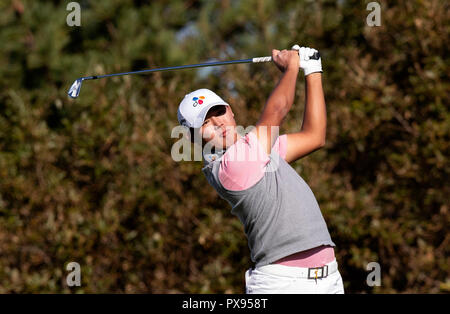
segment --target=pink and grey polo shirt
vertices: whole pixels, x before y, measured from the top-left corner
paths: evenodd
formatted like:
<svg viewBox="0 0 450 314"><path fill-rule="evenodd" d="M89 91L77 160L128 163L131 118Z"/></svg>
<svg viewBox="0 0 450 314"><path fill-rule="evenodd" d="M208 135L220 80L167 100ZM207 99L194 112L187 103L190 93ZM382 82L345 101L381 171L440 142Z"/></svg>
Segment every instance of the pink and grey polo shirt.
<svg viewBox="0 0 450 314"><path fill-rule="evenodd" d="M260 145L254 129L240 138L216 159L212 161L205 160L202 170L208 181L218 193L220 197L226 200L232 206L231 213L239 218L244 227L252 259L256 267L267 265L289 255L323 245L335 246L328 231L326 224L314 195L307 183L300 176L285 160L287 148L287 135L279 136L273 146L269 156Z"/></svg>

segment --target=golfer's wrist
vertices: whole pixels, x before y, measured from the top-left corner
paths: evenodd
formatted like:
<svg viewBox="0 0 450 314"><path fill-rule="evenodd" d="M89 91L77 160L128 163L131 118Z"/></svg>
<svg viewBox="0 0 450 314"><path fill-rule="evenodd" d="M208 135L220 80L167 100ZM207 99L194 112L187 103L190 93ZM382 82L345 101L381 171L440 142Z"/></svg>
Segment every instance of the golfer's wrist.
<svg viewBox="0 0 450 314"><path fill-rule="evenodd" d="M307 82L317 82L315 81L321 82L322 74L322 72L314 72L309 74L305 77L305 78Z"/></svg>
<svg viewBox="0 0 450 314"><path fill-rule="evenodd" d="M320 72L316 72L312 73L307 75L309 76L305 76L305 80L307 84L321 84L322 82L322 73Z"/></svg>
<svg viewBox="0 0 450 314"><path fill-rule="evenodd" d="M284 72L285 73L287 72L296 73L298 74L300 68L299 68L298 64L297 64L291 63L293 64L289 64L286 68Z"/></svg>
<svg viewBox="0 0 450 314"><path fill-rule="evenodd" d="M318 64L304 69L304 73L305 77L315 73L323 73L322 67L320 63Z"/></svg>

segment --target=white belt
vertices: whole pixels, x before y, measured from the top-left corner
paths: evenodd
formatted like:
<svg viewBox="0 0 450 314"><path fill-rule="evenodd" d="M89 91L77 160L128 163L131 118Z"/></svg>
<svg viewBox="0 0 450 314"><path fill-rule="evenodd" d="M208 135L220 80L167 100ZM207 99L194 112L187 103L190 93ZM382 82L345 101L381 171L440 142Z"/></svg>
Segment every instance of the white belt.
<svg viewBox="0 0 450 314"><path fill-rule="evenodd" d="M338 270L338 264L336 260L331 262L320 267L305 268L301 267L289 266L277 264L271 264L263 266L257 267L252 271L260 271L264 273L280 276L301 278L312 279L318 279L325 278Z"/></svg>

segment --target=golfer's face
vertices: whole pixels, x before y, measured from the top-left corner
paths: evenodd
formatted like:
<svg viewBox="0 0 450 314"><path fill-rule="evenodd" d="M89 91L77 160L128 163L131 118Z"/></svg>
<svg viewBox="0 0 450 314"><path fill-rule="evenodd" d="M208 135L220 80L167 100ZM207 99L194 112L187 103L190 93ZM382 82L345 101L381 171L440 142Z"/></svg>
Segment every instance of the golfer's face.
<svg viewBox="0 0 450 314"><path fill-rule="evenodd" d="M234 115L231 110L230 106L218 105L211 108L208 112L204 121L203 125L200 130L204 141L208 142L212 141L212 143L215 147L222 148L226 148L232 145L237 140L236 123L234 119Z"/></svg>

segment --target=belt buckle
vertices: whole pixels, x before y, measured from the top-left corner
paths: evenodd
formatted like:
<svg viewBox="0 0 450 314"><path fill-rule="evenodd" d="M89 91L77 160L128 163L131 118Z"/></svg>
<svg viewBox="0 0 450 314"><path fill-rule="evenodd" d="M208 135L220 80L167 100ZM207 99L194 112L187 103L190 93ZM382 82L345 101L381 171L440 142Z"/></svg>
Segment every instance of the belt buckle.
<svg viewBox="0 0 450 314"><path fill-rule="evenodd" d="M324 265L326 266L318 267L308 268L308 279L319 279L326 278L328 275L328 265ZM320 275L317 275L317 274L320 269L321 271ZM311 275L311 271L313 271L313 275ZM325 275L325 271L326 269L326 273Z"/></svg>

